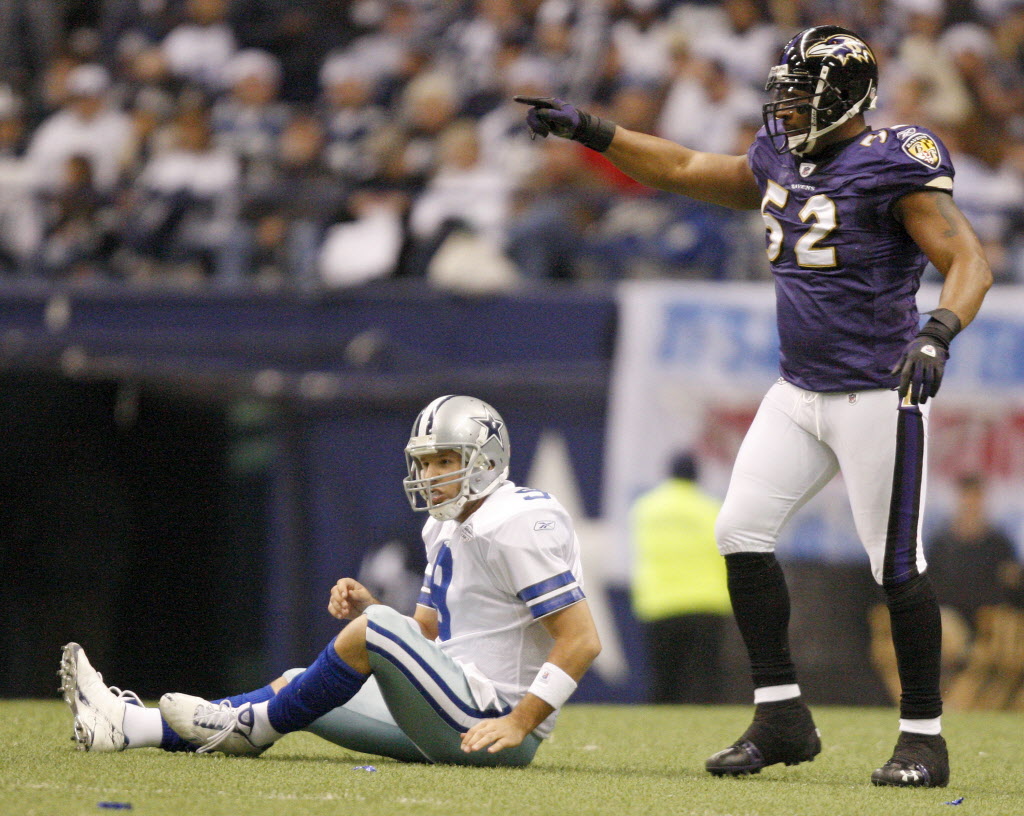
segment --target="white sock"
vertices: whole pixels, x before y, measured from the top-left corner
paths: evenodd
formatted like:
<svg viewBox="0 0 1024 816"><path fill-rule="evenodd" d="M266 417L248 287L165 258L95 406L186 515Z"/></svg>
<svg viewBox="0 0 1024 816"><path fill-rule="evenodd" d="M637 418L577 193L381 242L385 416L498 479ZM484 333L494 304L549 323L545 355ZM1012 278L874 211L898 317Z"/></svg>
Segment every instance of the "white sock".
<svg viewBox="0 0 1024 816"><path fill-rule="evenodd" d="M795 698L800 696L801 692L798 684L786 684L782 685L756 688L754 691L754 701L755 705L764 703L777 702Z"/></svg>
<svg viewBox="0 0 1024 816"><path fill-rule="evenodd" d="M268 710L269 700L264 702L253 704L252 708L254 716L254 721L250 739L255 745L266 745L279 739L284 735L276 731L270 724L268 714Z"/></svg>
<svg viewBox="0 0 1024 816"><path fill-rule="evenodd" d="M122 728L125 735L128 748L159 747L163 738L163 729L161 716L158 708L146 708L132 704L126 704Z"/></svg>
<svg viewBox="0 0 1024 816"><path fill-rule="evenodd" d="M941 733L941 716L933 719L899 719L899 730L904 732L928 735L937 735Z"/></svg>

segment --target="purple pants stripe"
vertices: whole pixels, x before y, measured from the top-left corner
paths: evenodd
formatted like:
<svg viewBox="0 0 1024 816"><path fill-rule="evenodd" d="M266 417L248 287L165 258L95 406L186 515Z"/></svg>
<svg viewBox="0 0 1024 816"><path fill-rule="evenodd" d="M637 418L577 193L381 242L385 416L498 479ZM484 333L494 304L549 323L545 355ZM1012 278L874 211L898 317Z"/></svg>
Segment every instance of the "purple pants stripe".
<svg viewBox="0 0 1024 816"><path fill-rule="evenodd" d="M886 546L883 585L890 586L899 585L917 576L918 535L920 500L923 482L925 446L924 422L919 408L912 406L899 409L895 463Z"/></svg>

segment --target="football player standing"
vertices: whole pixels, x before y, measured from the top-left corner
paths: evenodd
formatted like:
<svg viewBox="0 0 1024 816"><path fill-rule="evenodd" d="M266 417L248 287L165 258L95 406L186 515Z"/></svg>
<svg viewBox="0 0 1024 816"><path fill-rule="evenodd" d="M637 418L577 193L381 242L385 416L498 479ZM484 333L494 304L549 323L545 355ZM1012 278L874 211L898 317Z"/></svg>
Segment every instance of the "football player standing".
<svg viewBox="0 0 1024 816"><path fill-rule="evenodd" d="M522 98L532 133L573 139L606 155L616 166L643 184L732 208L761 210L776 289L781 378L767 393L739 450L715 535L726 561L732 608L749 654L755 690L753 723L735 743L706 760L706 769L714 775L748 775L776 763L795 764L813 759L820 751L820 737L801 693L788 642L790 602L784 576L774 554L778 533L787 520L838 472L843 473L859 536L887 600L902 689L898 738L892 756L870 776L875 785L939 787L949 783L948 755L941 729L939 608L927 574L920 533L924 501L929 399L938 392L951 341L976 315L993 278L978 239L952 199L954 171L945 148L934 134L915 124L872 130L863 114L874 107L879 69L870 47L853 32L834 26L815 26L790 40L768 78L764 123L745 157L709 154L615 125L556 98ZM921 329L914 295L929 259L944 277L939 304Z"/></svg>
<svg viewBox="0 0 1024 816"><path fill-rule="evenodd" d="M584 592L578 540L569 514L555 498L543 491L517 486L508 480L509 436L503 419L493 407L475 397L447 395L434 400L417 416L405 452L408 474L403 486L413 508L430 513L423 530L428 566L415 614L409 618L375 600L355 579L343 578L332 589L328 609L335 618L350 621L307 670L295 669L261 689L212 703L186 694L164 694L158 708L143 708L134 694L106 686L77 643L65 646L60 672L64 696L74 715L74 738L82 750L113 751L141 747L257 755L286 733L305 728L348 749L410 761L467 765L526 766L552 729L558 713L601 648Z"/></svg>

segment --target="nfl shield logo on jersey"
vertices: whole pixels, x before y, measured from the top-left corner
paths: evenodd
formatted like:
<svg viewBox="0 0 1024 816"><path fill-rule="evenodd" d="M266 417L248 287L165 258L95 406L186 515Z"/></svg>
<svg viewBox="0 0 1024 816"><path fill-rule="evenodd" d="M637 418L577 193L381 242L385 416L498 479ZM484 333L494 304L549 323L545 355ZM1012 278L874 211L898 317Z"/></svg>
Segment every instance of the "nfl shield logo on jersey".
<svg viewBox="0 0 1024 816"><path fill-rule="evenodd" d="M942 161L937 143L929 134L918 132L905 141L902 147L903 151L912 158L924 165L933 169L937 169Z"/></svg>
<svg viewBox="0 0 1024 816"><path fill-rule="evenodd" d="M801 178L806 178L816 169L816 164L808 162L802 162L799 167L799 174Z"/></svg>

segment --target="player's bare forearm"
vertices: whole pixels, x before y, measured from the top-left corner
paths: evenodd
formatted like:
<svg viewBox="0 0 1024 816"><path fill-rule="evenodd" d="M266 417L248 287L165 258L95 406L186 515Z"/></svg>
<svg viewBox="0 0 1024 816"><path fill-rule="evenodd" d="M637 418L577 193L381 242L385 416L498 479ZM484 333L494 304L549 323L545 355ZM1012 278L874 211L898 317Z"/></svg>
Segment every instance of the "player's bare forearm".
<svg viewBox="0 0 1024 816"><path fill-rule="evenodd" d="M600 640L588 604L584 600L544 617L541 622L554 639L554 643L547 657L547 662L556 666L578 683L601 650ZM462 736L462 748L466 752L485 749L492 753L510 747L516 747L554 711L554 706L529 691L506 716L477 723Z"/></svg>
<svg viewBox="0 0 1024 816"><path fill-rule="evenodd" d="M603 155L629 176L646 185L711 203L738 209L759 209L761 195L745 156L732 156L696 151L659 137L629 130L619 126L609 147Z"/></svg>
<svg viewBox="0 0 1024 816"><path fill-rule="evenodd" d="M553 613L540 620L554 640L546 661L557 666L578 683L602 649L600 639L586 599Z"/></svg>
<svg viewBox="0 0 1024 816"><path fill-rule="evenodd" d="M966 327L975 317L979 311L986 293L992 284L992 274L988 263L983 254L972 254L956 259L947 272L940 296L939 307L949 309L959 317L962 327Z"/></svg>
<svg viewBox="0 0 1024 816"><path fill-rule="evenodd" d="M980 242L970 224L948 193L942 192L921 191L909 194L900 199L894 211L911 236L944 278L939 307L948 309L958 316L962 327L966 327L975 317L993 280L991 271Z"/></svg>

